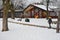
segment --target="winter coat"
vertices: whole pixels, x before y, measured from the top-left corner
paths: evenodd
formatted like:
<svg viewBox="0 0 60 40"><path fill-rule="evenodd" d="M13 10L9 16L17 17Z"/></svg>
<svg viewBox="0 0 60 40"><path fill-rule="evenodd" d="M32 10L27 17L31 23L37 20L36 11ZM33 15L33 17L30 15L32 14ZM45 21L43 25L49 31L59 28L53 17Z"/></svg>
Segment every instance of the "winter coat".
<svg viewBox="0 0 60 40"><path fill-rule="evenodd" d="M52 19L48 19L48 23L51 24L52 23Z"/></svg>

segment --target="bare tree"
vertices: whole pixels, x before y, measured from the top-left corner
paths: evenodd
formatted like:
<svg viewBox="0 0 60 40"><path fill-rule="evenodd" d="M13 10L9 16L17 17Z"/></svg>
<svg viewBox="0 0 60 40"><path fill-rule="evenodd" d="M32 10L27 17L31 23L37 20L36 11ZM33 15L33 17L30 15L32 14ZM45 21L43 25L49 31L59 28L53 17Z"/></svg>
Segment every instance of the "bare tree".
<svg viewBox="0 0 60 40"><path fill-rule="evenodd" d="M9 30L8 27L8 20L7 15L10 9L11 11L11 16L14 20L14 11L13 6L14 5L10 4L10 0L2 0L3 2L3 26L2 31L8 31Z"/></svg>
<svg viewBox="0 0 60 40"><path fill-rule="evenodd" d="M14 13L15 13L14 5L11 3L10 6L11 14L11 18L14 19L15 19Z"/></svg>
<svg viewBox="0 0 60 40"><path fill-rule="evenodd" d="M49 4L49 0L46 0L47 4L47 14L46 18L48 19L49 15L49 11L48 8Z"/></svg>
<svg viewBox="0 0 60 40"><path fill-rule="evenodd" d="M11 0L2 0L3 2L3 26L2 31L8 31L8 26L7 17L9 6L9 1Z"/></svg>

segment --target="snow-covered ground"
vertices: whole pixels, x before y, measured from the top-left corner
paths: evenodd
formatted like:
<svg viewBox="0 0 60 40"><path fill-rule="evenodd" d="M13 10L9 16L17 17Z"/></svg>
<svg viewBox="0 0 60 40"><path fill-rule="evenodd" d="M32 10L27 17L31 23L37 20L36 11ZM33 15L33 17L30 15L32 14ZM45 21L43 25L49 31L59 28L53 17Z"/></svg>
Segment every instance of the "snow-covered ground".
<svg viewBox="0 0 60 40"><path fill-rule="evenodd" d="M20 19L18 18L14 19L16 20L9 18L8 21L18 22L22 23L31 24L43 26L49 26L48 22L49 21L45 19L47 18L35 19L37 18L29 18L30 22L25 22L25 19L27 18L22 19L22 21L16 21ZM51 23L52 27L56 28L57 24L52 24ZM57 21L57 19L52 19L52 21Z"/></svg>
<svg viewBox="0 0 60 40"><path fill-rule="evenodd" d="M56 33L56 30L46 28L42 28L38 27L30 26L18 24L8 22L9 31L3 32L1 32L2 28L2 18L0 18L0 40L60 40L60 33ZM33 19L29 18L30 20L30 22L25 22L25 19L22 19L22 21L16 21L20 18L18 18L14 20L10 18L9 17L8 21L18 22L27 23L31 24L40 25L48 26L47 20L45 19L37 19L31 18ZM56 21L56 19L51 19L54 21ZM56 24L53 25L56 26Z"/></svg>

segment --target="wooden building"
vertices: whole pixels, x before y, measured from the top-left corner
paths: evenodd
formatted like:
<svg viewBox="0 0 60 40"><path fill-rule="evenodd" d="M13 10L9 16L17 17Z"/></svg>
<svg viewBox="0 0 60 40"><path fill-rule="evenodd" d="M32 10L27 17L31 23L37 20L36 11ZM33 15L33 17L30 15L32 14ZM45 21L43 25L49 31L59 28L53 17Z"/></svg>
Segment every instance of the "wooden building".
<svg viewBox="0 0 60 40"><path fill-rule="evenodd" d="M23 17L22 14L23 16L23 10L15 10L15 14L13 15L17 18L21 18L20 17L24 18ZM0 14L0 18L4 17L3 16L3 11L1 9ZM11 17L11 12L8 12L8 17Z"/></svg>
<svg viewBox="0 0 60 40"><path fill-rule="evenodd" d="M35 17L40 18L45 18L47 15L47 9L45 5L32 4L28 5L24 10L24 17L33 18L37 18ZM57 18L57 15L59 15L55 12L49 7L48 9L49 11L49 16L51 16L53 18Z"/></svg>

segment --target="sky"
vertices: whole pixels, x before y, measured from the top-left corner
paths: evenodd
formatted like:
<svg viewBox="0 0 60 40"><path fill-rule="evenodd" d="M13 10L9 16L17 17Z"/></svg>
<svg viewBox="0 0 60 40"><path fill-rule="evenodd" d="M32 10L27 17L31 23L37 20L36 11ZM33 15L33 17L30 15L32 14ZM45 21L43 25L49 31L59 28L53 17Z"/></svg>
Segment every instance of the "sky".
<svg viewBox="0 0 60 40"><path fill-rule="evenodd" d="M37 3L37 2L39 3L42 2L43 0L22 0L23 1L24 7L27 7L28 5L32 3ZM54 5L60 7L60 0L58 0L58 2L55 2L54 4L51 4L51 5ZM21 4L19 3L20 0L11 0L14 1L14 6L15 4L17 5L17 4ZM0 8L1 8L2 3L1 0L0 0ZM53 1L54 1L54 0ZM56 4L56 5L55 5Z"/></svg>
<svg viewBox="0 0 60 40"><path fill-rule="evenodd" d="M31 3L35 3L39 2L39 3L43 0L22 0L25 6L25 7ZM11 0L14 1L14 4L19 4L19 1L21 0ZM0 0L0 7L2 5L2 1Z"/></svg>
<svg viewBox="0 0 60 40"><path fill-rule="evenodd" d="M22 0L24 5L25 5L25 7L30 4L35 3L39 2L37 3L39 3L43 0ZM20 0L15 0L14 2L18 4Z"/></svg>
<svg viewBox="0 0 60 40"><path fill-rule="evenodd" d="M2 8L2 7L1 4L2 6L2 1L0 0L0 8Z"/></svg>

